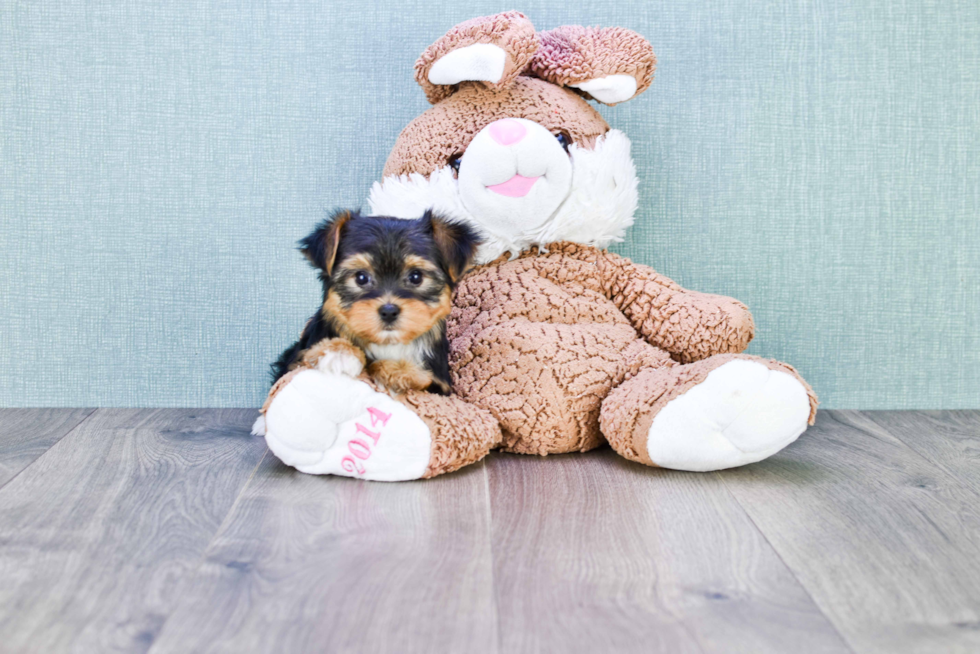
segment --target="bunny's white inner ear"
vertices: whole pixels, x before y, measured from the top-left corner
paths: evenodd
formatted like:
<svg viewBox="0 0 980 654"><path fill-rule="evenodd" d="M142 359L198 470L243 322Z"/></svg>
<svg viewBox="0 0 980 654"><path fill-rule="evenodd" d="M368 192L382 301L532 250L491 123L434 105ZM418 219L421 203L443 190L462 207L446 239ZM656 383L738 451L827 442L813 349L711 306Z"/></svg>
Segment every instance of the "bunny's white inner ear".
<svg viewBox="0 0 980 654"><path fill-rule="evenodd" d="M626 74L616 74L586 81L581 83L568 85L586 92L600 102L607 104L613 104L629 100L637 91L637 81L633 76Z"/></svg>
<svg viewBox="0 0 980 654"><path fill-rule="evenodd" d="M495 83L499 81L503 75L506 62L506 52L501 48L492 44L478 43L457 49L450 52L435 62L428 72L428 82L437 85L451 85L466 81L483 81Z"/></svg>

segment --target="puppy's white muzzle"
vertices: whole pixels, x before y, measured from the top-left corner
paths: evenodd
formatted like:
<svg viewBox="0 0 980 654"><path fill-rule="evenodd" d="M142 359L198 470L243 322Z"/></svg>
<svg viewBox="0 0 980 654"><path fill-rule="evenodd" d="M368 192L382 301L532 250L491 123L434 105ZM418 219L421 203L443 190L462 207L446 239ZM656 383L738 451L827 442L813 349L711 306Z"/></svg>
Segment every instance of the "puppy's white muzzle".
<svg viewBox="0 0 980 654"><path fill-rule="evenodd" d="M489 124L475 136L461 159L458 179L460 200L469 213L478 217L480 225L492 233L501 235L534 230L548 221L569 194L572 180L572 167L568 155L554 135L534 121L518 118L505 118Z"/></svg>

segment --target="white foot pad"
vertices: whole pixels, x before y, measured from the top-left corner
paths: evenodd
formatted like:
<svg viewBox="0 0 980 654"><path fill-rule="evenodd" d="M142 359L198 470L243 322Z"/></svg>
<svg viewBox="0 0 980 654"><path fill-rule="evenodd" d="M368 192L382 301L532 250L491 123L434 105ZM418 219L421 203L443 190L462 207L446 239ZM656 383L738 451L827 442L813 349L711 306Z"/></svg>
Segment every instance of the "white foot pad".
<svg viewBox="0 0 980 654"><path fill-rule="evenodd" d="M342 352L327 352L316 362L316 369L323 373L345 375L355 378L361 373L364 367L359 359L352 355Z"/></svg>
<svg viewBox="0 0 980 654"><path fill-rule="evenodd" d="M651 460L659 466L678 470L707 471L735 467L759 461L774 454L794 441L806 428L810 410L809 398L803 385L789 373L773 370L755 361L736 359L713 370L702 382L668 403L655 417L649 432L647 447Z"/></svg>
<svg viewBox="0 0 980 654"><path fill-rule="evenodd" d="M346 376L309 370L297 375L277 394L265 415L265 437L270 450L285 463L308 474L330 474L382 481L400 481L420 478L429 464L431 453L431 434L425 423L409 409L386 395L375 391L369 385Z"/></svg>

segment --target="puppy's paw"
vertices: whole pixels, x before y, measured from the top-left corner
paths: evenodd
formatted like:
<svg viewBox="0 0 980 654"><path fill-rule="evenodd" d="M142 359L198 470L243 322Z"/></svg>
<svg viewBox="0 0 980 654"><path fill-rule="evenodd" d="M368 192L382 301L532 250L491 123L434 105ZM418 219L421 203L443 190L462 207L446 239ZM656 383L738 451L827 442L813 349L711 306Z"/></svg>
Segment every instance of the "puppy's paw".
<svg viewBox="0 0 980 654"><path fill-rule="evenodd" d="M347 353L335 352L331 352L326 354L320 358L315 368L323 373L334 374L338 374L356 378L364 370L364 361Z"/></svg>
<svg viewBox="0 0 980 654"><path fill-rule="evenodd" d="M371 378L386 389L395 393L403 393L409 390L426 390L433 382L433 377L431 373L408 361L400 360L381 360L372 362L368 368L368 373Z"/></svg>
<svg viewBox="0 0 980 654"><path fill-rule="evenodd" d="M363 351L345 339L339 338L322 340L306 351L303 357L303 363L324 373L345 375L351 377L356 377L363 371L366 361Z"/></svg>

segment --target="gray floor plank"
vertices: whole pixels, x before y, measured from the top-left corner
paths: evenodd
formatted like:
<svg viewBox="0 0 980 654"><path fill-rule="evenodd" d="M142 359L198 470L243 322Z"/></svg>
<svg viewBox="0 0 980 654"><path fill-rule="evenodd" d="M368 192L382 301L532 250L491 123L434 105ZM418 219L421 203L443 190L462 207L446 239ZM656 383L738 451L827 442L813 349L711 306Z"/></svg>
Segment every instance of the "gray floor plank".
<svg viewBox="0 0 980 654"><path fill-rule="evenodd" d="M0 648L5 652L144 652L186 588L189 574L199 566L203 552L266 450L265 443L247 432L256 412L249 410L99 410L0 490Z"/></svg>
<svg viewBox="0 0 980 654"><path fill-rule="evenodd" d="M488 463L492 504L494 576L500 622L501 652L846 652L850 650L716 476L653 469L627 462L608 449L589 453L542 458L502 454Z"/></svg>
<svg viewBox="0 0 980 654"><path fill-rule="evenodd" d="M724 478L728 487L856 652L980 652L980 517L976 495L860 412L823 411L816 424L798 442L772 459L727 473Z"/></svg>
<svg viewBox="0 0 980 654"><path fill-rule="evenodd" d="M393 484L300 474L268 455L207 552L195 589L167 622L152 649L153 654L199 652L324 652L493 652L496 647L496 616L493 602L486 473L482 464L434 480Z"/></svg>
<svg viewBox="0 0 980 654"><path fill-rule="evenodd" d="M248 431L254 410L100 410L86 418L86 410L4 411L0 415L0 436L0 471L13 470L0 492L0 652L171 652L438 651L947 652L980 652L980 412L822 412L817 425L789 449L758 465L705 475L649 469L623 461L609 451L543 458L495 454L486 463L436 480L399 485L300 475L277 462Z"/></svg>
<svg viewBox="0 0 980 654"><path fill-rule="evenodd" d="M91 414L95 410L90 408L70 409L9 409L0 409L0 487L3 486Z"/></svg>
<svg viewBox="0 0 980 654"><path fill-rule="evenodd" d="M924 457L955 477L967 487L980 494L980 411L873 411L861 412L860 416L875 423Z"/></svg>

